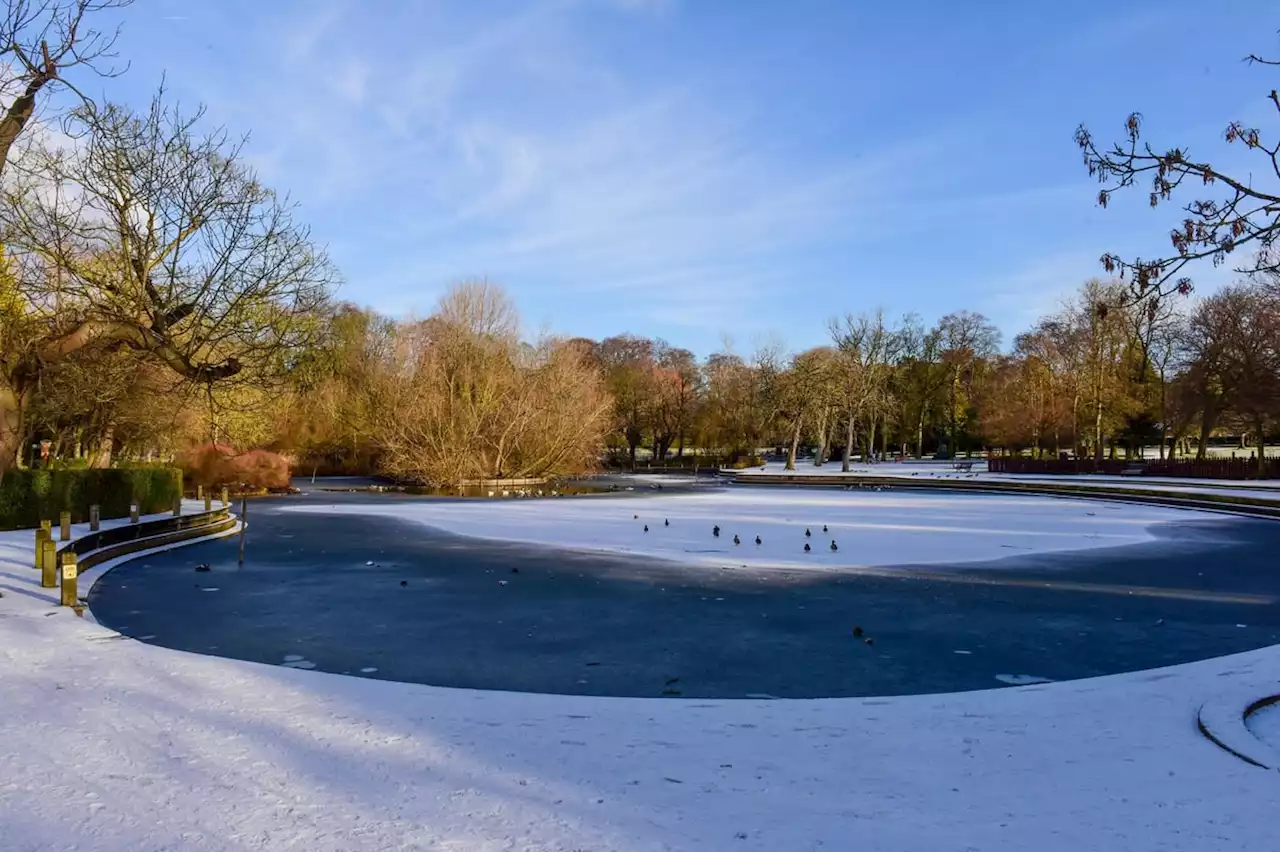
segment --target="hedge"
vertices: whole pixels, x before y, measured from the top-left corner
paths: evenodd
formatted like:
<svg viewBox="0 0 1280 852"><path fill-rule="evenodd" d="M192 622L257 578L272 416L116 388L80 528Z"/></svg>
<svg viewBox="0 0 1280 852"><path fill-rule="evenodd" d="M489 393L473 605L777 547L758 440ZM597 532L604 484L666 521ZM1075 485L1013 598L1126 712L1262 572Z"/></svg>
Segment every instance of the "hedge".
<svg viewBox="0 0 1280 852"><path fill-rule="evenodd" d="M90 505L97 504L103 519L128 517L131 502L137 501L142 515L167 511L182 494L182 473L178 469L155 466L138 466L106 469L14 469L0 475L0 529L36 528L42 520L51 520L56 524L62 511L70 511L73 523L87 522Z"/></svg>

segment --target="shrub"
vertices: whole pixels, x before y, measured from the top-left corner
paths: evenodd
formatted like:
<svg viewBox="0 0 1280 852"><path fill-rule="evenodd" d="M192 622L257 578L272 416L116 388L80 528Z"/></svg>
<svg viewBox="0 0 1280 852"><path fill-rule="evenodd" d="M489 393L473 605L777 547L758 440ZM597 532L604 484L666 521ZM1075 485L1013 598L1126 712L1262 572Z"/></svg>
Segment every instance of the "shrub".
<svg viewBox="0 0 1280 852"><path fill-rule="evenodd" d="M288 461L280 455L264 450L254 450L239 455L230 447L214 444L208 444L192 449L182 459L183 472L191 483L209 488L224 486L233 487L246 486L253 489L281 490L289 488L291 467Z"/></svg>
<svg viewBox="0 0 1280 852"><path fill-rule="evenodd" d="M288 461L278 454L263 450L254 450L230 459L231 466L235 473L237 481L251 488L258 488L270 490L281 490L289 488L291 471Z"/></svg>
<svg viewBox="0 0 1280 852"><path fill-rule="evenodd" d="M169 509L182 492L182 472L176 469L158 466L140 466L103 469L10 470L0 477L0 529L12 529L38 526L41 520L57 521L61 512L70 510L74 524L87 521L90 505L98 504L103 519L128 517L131 502L136 500L143 514L162 512Z"/></svg>

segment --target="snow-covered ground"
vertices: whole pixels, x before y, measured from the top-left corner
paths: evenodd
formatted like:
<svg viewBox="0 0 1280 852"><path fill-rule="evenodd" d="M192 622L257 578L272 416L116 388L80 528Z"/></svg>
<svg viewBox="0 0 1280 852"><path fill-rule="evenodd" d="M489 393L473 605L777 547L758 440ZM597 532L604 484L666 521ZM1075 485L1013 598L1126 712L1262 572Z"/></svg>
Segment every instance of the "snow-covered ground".
<svg viewBox="0 0 1280 852"><path fill-rule="evenodd" d="M1272 850L1280 774L1251 767L1200 737L1194 725L1198 706L1228 683L1243 695L1269 695L1280 682L1280 647L1151 672L986 692L880 699L699 701L675 699L609 699L452 690L326 674L183 653L131 641L57 606L30 567L32 532L0 533L0 848L8 852L47 850L361 850L414 849L608 852L612 850L995 850ZM486 503L503 517L564 504Z"/></svg>
<svg viewBox="0 0 1280 852"><path fill-rule="evenodd" d="M1180 510L1039 497L968 494L926 494L911 491L851 492L799 488L620 497L595 497L498 502L479 500L451 502L432 501L289 506L285 511L374 515L408 519L462 535L649 556L715 565L764 566L825 570L891 565L952 563L998 559L1018 554L1124 545L1152 540L1151 526L1205 518L1211 515Z"/></svg>
<svg viewBox="0 0 1280 852"><path fill-rule="evenodd" d="M742 476L744 481L753 477L800 476L846 476L852 479L860 477L888 477L912 479L937 479L984 482L1007 482L1088 485L1145 490L1164 490L1188 493L1203 493L1280 499L1280 480L1212 480L1172 477L1146 477L1091 474L1069 475L1051 475L999 474L987 473L984 460L975 460L971 471L956 471L950 462L914 462L851 465L850 471L844 473L839 462L815 466L810 463L798 463L795 471L787 471L782 463L773 462L761 467L742 470L724 470L726 476Z"/></svg>

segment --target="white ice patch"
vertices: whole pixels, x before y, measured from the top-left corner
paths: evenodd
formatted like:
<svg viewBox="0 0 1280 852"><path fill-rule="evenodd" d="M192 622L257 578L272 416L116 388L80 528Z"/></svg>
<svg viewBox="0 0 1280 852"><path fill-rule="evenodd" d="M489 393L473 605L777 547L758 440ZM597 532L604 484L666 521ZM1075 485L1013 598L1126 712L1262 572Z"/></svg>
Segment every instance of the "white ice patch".
<svg viewBox="0 0 1280 852"><path fill-rule="evenodd" d="M282 511L399 517L465 536L529 542L582 550L643 555L722 567L728 559L735 565L854 570L860 567L918 564L951 564L1009 558L1011 548L1021 554L1109 547L1150 541L1152 525L1197 519L1200 513L1137 505L1089 515L1078 500L1017 495L937 494L915 491L866 492L791 488L783 489L749 489L643 497L581 498L553 501L501 502L479 501L405 501L328 506L288 505ZM842 543L838 552L828 549L832 538ZM732 545L735 533L744 544Z"/></svg>
<svg viewBox="0 0 1280 852"><path fill-rule="evenodd" d="M285 667L300 669L314 669L316 664L302 658L298 658L294 660L289 660L286 656L286 661L280 664Z"/></svg>
<svg viewBox="0 0 1280 852"><path fill-rule="evenodd" d="M1052 679L1032 675L1018 674L996 674L995 679L1003 683L1014 686L1020 686L1038 684L1053 683Z"/></svg>

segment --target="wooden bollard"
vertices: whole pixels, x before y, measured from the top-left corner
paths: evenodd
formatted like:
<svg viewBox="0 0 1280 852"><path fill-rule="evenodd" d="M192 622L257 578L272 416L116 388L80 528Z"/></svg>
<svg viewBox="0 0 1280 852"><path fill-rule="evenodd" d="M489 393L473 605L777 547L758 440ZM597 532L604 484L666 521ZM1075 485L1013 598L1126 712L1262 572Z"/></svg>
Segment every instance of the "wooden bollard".
<svg viewBox="0 0 1280 852"><path fill-rule="evenodd" d="M52 524L52 520L42 520L40 523L40 527L45 533L51 537Z"/></svg>
<svg viewBox="0 0 1280 852"><path fill-rule="evenodd" d="M135 502L130 504L130 524L136 524L139 522L139 505Z"/></svg>
<svg viewBox="0 0 1280 852"><path fill-rule="evenodd" d="M212 495L210 492L206 492L203 496L204 504L204 511L209 513L212 509Z"/></svg>
<svg viewBox="0 0 1280 852"><path fill-rule="evenodd" d="M221 489L221 502L224 507L229 507L229 490L227 486L223 486Z"/></svg>
<svg viewBox="0 0 1280 852"><path fill-rule="evenodd" d="M71 536L71 513L67 511L60 512L60 540L65 542L70 540Z"/></svg>
<svg viewBox="0 0 1280 852"><path fill-rule="evenodd" d="M78 604L77 589L78 567L76 553L69 551L62 553L61 580L61 605L74 607Z"/></svg>
<svg viewBox="0 0 1280 852"><path fill-rule="evenodd" d="M205 490L203 485L197 485L197 500L205 500Z"/></svg>
<svg viewBox="0 0 1280 852"><path fill-rule="evenodd" d="M181 516L182 504L182 498L181 495L175 497L172 506L172 514L175 518Z"/></svg>
<svg viewBox="0 0 1280 852"><path fill-rule="evenodd" d="M42 527L36 529L36 536L34 566L37 570L43 570L44 558L44 552L43 543L49 539L49 532Z"/></svg>
<svg viewBox="0 0 1280 852"><path fill-rule="evenodd" d="M90 531L95 532L100 530L100 506L96 504L90 505L89 514L89 525Z"/></svg>
<svg viewBox="0 0 1280 852"><path fill-rule="evenodd" d="M53 588L57 586L57 555L56 544L51 538L47 538L41 542L42 551L41 566L41 586L45 588Z"/></svg>

